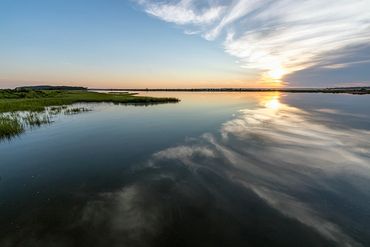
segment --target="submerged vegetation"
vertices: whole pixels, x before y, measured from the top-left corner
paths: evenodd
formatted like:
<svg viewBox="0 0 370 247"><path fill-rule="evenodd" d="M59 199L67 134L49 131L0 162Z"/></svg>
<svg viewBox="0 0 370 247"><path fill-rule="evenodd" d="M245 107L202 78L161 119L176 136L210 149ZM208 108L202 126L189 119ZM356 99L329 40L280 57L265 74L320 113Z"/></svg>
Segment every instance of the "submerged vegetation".
<svg viewBox="0 0 370 247"><path fill-rule="evenodd" d="M151 104L179 102L178 98L161 98L138 96L128 93L120 93L110 94L86 91L75 91L53 90L0 90L0 112L30 111L44 111L46 107L51 106L69 105L75 103L92 103L107 102L119 104Z"/></svg>

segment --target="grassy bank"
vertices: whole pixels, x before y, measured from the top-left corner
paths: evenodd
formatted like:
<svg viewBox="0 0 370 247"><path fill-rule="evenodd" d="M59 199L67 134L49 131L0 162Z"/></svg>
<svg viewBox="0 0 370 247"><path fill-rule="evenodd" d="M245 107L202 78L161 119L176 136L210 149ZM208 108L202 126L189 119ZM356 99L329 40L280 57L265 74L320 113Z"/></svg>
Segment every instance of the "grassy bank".
<svg viewBox="0 0 370 247"><path fill-rule="evenodd" d="M84 107L67 106L75 103L104 102L109 102L117 104L142 104L146 105L164 103L174 103L180 101L175 98L160 98L136 96L128 93L117 93L109 94L85 91L45 90L0 90L0 141L3 139L9 139L23 133L26 129L40 126L46 124L51 123L51 117L60 114L71 115L89 111L91 109Z"/></svg>
<svg viewBox="0 0 370 247"><path fill-rule="evenodd" d="M170 103L178 102L179 100L175 98L162 98L138 96L127 93L117 93L111 94L83 91L69 91L47 90L26 90L22 91L10 90L0 90L0 112L30 111L42 111L46 109L44 108L50 106L69 105L75 103L86 103L93 102L97 103L102 102L109 102L119 104L147 104Z"/></svg>

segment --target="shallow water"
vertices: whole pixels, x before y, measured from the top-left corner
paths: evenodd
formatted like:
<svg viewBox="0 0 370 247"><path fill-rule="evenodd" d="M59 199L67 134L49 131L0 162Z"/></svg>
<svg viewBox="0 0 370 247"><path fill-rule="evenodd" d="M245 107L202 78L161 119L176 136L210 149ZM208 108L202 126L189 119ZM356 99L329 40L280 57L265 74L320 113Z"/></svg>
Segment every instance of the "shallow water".
<svg viewBox="0 0 370 247"><path fill-rule="evenodd" d="M180 104L168 104L148 106L129 106L106 104L87 105L92 111L70 116L58 116L52 124L33 129L12 140L0 142L0 246L216 246L370 246L370 138L370 97L348 95L257 93L148 93L148 95L180 97Z"/></svg>

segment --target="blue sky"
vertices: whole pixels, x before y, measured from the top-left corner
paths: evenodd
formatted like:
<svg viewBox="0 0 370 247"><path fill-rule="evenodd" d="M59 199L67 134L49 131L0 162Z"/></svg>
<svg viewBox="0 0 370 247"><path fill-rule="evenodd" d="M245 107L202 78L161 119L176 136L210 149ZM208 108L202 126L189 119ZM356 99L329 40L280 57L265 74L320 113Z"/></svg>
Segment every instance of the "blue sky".
<svg viewBox="0 0 370 247"><path fill-rule="evenodd" d="M139 0L0 0L0 87L13 87L26 84L58 84L81 85L93 87L197 87L302 86L334 86L370 84L370 36L370 4L368 0L349 1L345 0L323 2L316 0L307 1L279 0L275 1L261 0L213 0L197 1L193 0L161 1Z"/></svg>

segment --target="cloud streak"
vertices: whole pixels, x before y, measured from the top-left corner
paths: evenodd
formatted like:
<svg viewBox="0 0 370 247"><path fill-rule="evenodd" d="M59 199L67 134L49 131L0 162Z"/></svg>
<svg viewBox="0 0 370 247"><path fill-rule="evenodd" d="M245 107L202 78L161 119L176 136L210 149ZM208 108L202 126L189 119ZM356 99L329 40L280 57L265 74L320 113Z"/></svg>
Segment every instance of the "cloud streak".
<svg viewBox="0 0 370 247"><path fill-rule="evenodd" d="M144 8L147 13L167 22L178 24L185 28L186 33L198 33L208 40L221 39L225 50L229 54L235 56L243 67L260 71L261 80L279 81L284 76L310 67L325 63L327 54L370 42L370 2L366 0L351 1L347 0L329 0L324 2L317 0L304 1L284 0L271 1L267 0L243 0L225 1L221 0L201 1L184 0L178 1L173 0L162 2L147 0L139 2ZM326 64L326 68L338 68L334 65ZM352 65L358 61L351 61Z"/></svg>
<svg viewBox="0 0 370 247"><path fill-rule="evenodd" d="M151 3L147 1L140 1L140 3L144 5L146 13L159 18L163 20L168 22L172 22L179 25L192 24L201 25L210 23L214 21L219 18L224 8L220 6L210 7L206 9L199 10L192 8L192 2L189 0L184 0L177 3L167 4L160 3L160 4Z"/></svg>

